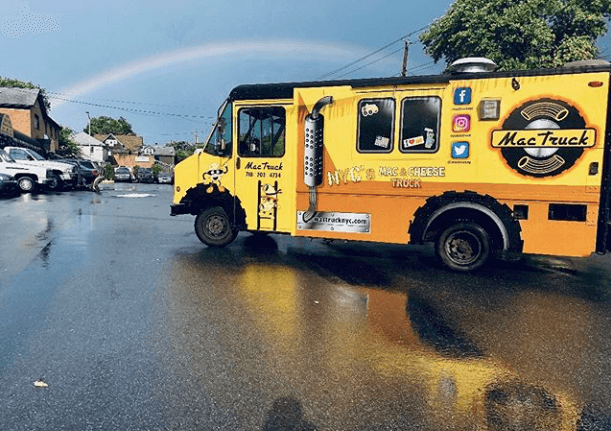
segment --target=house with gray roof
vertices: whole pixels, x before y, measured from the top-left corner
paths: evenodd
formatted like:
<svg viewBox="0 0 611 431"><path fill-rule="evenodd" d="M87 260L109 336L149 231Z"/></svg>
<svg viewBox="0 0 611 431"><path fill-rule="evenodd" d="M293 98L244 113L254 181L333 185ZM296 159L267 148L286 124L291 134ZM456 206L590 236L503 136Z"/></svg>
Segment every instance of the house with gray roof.
<svg viewBox="0 0 611 431"><path fill-rule="evenodd" d="M98 162L105 163L108 161L109 155L109 149L108 145L93 137L84 132L80 132L72 136L72 140L78 145L82 156L87 159Z"/></svg>
<svg viewBox="0 0 611 431"><path fill-rule="evenodd" d="M48 114L44 99L40 89L31 89L7 87L0 87L0 113L10 116L13 129L36 141L39 147L45 151L56 152L59 147L59 134L62 127L51 118Z"/></svg>

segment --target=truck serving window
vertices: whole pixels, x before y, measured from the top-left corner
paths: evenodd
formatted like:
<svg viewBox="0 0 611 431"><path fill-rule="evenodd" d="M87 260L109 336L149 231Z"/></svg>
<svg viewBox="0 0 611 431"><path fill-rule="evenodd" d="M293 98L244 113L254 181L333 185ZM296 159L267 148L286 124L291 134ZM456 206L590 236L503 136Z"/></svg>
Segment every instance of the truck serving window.
<svg viewBox="0 0 611 431"><path fill-rule="evenodd" d="M400 151L404 153L436 153L439 147L439 137L441 102L441 98L434 96L428 97L415 97L407 98L402 100Z"/></svg>
<svg viewBox="0 0 611 431"><path fill-rule="evenodd" d="M283 157L285 150L285 137L286 115L284 107L253 107L240 109L238 130L239 142L238 154L242 157Z"/></svg>
<svg viewBox="0 0 611 431"><path fill-rule="evenodd" d="M378 99L364 99L359 101L358 110L358 128L357 151L367 153L389 153L393 150L394 130L395 100L390 98L382 98Z"/></svg>

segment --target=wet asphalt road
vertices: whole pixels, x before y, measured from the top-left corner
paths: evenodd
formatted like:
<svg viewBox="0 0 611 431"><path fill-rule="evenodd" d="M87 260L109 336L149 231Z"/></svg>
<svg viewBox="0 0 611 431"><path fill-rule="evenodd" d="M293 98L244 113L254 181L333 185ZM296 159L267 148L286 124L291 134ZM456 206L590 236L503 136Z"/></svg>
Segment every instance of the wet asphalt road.
<svg viewBox="0 0 611 431"><path fill-rule="evenodd" d="M169 217L171 186L118 184L96 194L84 191L0 198L0 430L506 430L611 430L611 256L593 256L587 259L529 257L520 262L496 264L475 275L454 274L437 267L430 248L313 241L275 235L260 237L244 233L228 249L208 249L195 238L192 216ZM33 386L36 379L48 383L46 389Z"/></svg>

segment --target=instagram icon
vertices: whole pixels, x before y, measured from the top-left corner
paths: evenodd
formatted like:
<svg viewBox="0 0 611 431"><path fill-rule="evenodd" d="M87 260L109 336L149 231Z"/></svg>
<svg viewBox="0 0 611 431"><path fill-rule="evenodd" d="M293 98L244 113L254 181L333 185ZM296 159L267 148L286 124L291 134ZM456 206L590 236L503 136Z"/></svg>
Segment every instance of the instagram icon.
<svg viewBox="0 0 611 431"><path fill-rule="evenodd" d="M462 114L464 115L457 115L453 117L452 128L453 132L457 132L461 133L468 132L470 129L470 115L466 115Z"/></svg>

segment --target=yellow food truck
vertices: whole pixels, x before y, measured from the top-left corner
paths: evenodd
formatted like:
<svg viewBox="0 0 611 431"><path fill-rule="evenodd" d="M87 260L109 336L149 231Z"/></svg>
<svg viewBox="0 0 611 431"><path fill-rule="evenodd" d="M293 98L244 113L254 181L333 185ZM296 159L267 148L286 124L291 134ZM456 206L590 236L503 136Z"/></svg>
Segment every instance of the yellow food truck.
<svg viewBox="0 0 611 431"><path fill-rule="evenodd" d="M303 237L409 244L434 243L439 260L455 271L475 271L493 257L514 258L522 253L583 257L609 250L609 153L611 146L609 131L610 64L602 61L576 62L557 69L495 72L491 60L472 58L456 61L445 74L430 76L250 85L236 86L220 108L217 121L203 148L176 166L174 198L170 215L195 214L195 234L208 246L225 246L234 240L239 231L283 233Z"/></svg>

